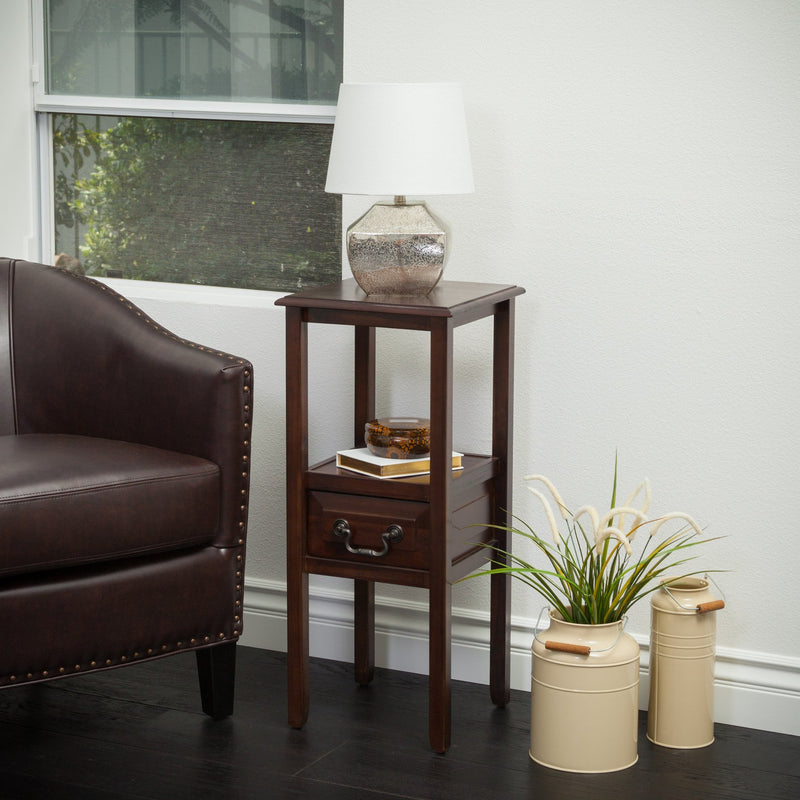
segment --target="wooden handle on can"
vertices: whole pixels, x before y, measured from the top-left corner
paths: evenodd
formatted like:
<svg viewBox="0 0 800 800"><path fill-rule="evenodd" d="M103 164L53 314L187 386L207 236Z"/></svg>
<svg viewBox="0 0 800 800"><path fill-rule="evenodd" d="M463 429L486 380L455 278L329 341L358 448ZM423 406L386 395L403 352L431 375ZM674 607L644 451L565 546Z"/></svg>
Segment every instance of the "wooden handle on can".
<svg viewBox="0 0 800 800"><path fill-rule="evenodd" d="M721 609L725 607L725 603L722 599L702 603L697 606L697 611L700 613L705 613L707 612Z"/></svg>
<svg viewBox="0 0 800 800"><path fill-rule="evenodd" d="M573 653L583 655L590 655L590 647L586 645L582 645L545 640L545 648L549 650L559 651Z"/></svg>

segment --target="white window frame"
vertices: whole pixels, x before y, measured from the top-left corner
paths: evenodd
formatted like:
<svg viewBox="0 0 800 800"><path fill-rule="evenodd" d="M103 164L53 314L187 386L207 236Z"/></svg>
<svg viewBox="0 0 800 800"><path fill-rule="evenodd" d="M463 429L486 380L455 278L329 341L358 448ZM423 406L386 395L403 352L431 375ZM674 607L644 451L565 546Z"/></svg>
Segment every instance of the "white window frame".
<svg viewBox="0 0 800 800"><path fill-rule="evenodd" d="M120 116L133 116L190 119L206 119L317 124L334 124L336 105L279 103L240 101L210 101L179 99L129 98L77 95L50 94L45 91L45 57L44 0L31 0L31 19L33 64L32 69L35 122L39 157L38 162L40 199L38 240L42 253L54 253L55 244L54 215L54 178L52 148L52 113ZM210 288L186 284L186 291L191 293ZM117 285L128 285L142 282L116 279ZM236 290L215 286L220 291L248 292L257 290ZM158 296L160 283L150 287ZM104 281L112 284L113 278Z"/></svg>

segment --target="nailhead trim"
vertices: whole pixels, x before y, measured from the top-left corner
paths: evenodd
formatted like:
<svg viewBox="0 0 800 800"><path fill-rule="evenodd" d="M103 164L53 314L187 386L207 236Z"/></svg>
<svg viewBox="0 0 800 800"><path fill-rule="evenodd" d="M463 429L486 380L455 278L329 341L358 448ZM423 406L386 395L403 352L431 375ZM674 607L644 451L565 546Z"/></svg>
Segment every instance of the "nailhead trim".
<svg viewBox="0 0 800 800"><path fill-rule="evenodd" d="M163 656L171 651L177 652L184 649L194 649L204 644L210 644L212 640L220 642L228 638L224 633L220 632L214 636L206 635L191 638L186 642L181 640L172 645L164 644L156 648L148 648L144 651L135 651L131 654L122 655L116 658L109 658L92 660L85 665L75 664L68 668L62 665L55 668L47 668L37 672L28 672L23 675L15 674L0 677L0 687L7 686L72 674L132 663L136 661L145 661L153 657L157 652ZM235 641L240 635L238 631L234 631L230 641Z"/></svg>
<svg viewBox="0 0 800 800"><path fill-rule="evenodd" d="M239 508L238 536L237 545L243 549L236 557L236 568L235 605L237 609L243 606L243 598L244 582L242 578L244 563L244 549L247 525L247 488L249 484L250 456L250 430L251 408L250 402L252 383L252 376L250 368L244 368L243 373L243 389L244 401L243 406L242 465L242 471L241 475L242 483L240 494L242 498ZM234 620L234 633L237 637L241 634L243 625L241 618L237 615Z"/></svg>
<svg viewBox="0 0 800 800"><path fill-rule="evenodd" d="M82 281L90 285L95 289L114 297L132 313L154 330L173 340L203 352L208 352L227 359L233 363L241 365L246 364L245 360L227 353L211 348L206 347L177 336L170 331L164 328L145 315L143 311L126 298L106 285L86 276L53 267L63 274L73 279ZM245 386L244 391L249 392L249 387Z"/></svg>

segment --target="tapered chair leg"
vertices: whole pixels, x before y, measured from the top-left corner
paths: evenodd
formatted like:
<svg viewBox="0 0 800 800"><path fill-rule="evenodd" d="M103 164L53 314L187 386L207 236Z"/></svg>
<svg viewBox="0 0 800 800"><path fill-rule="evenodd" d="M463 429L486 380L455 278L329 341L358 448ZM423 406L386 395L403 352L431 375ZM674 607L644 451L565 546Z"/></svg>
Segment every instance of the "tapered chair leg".
<svg viewBox="0 0 800 800"><path fill-rule="evenodd" d="M197 664L203 712L216 720L229 716L233 713L235 676L236 642L228 642L216 646L196 651Z"/></svg>

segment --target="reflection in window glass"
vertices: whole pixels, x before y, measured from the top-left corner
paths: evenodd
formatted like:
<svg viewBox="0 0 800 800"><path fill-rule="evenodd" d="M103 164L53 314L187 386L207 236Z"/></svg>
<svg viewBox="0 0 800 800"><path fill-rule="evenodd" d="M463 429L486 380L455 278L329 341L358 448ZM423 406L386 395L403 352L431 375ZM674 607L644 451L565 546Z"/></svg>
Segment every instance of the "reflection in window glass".
<svg viewBox="0 0 800 800"><path fill-rule="evenodd" d="M47 92L56 94L280 102L334 104L342 77L342 0L46 0Z"/></svg>
<svg viewBox="0 0 800 800"><path fill-rule="evenodd" d="M340 234L341 198L323 192L332 126L324 125L130 117L121 118L58 114L53 117L56 252L65 254L61 261L89 274L161 281L286 291L333 282L341 277Z"/></svg>

